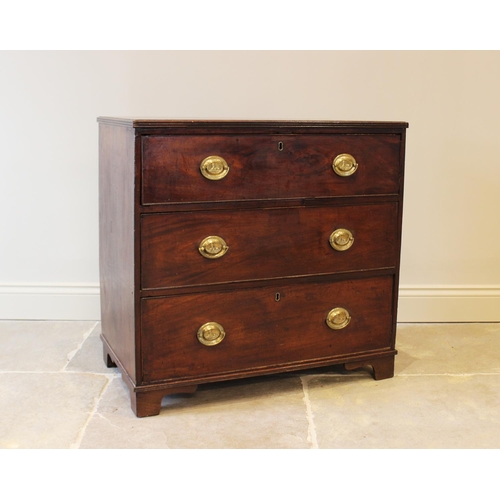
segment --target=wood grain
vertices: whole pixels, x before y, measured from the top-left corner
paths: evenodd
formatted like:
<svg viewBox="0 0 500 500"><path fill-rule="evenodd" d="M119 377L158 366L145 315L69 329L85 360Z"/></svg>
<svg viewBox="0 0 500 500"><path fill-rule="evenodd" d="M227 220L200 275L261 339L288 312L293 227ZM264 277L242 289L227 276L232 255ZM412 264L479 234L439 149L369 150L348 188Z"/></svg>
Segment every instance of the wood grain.
<svg viewBox="0 0 500 500"><path fill-rule="evenodd" d="M142 204L179 203L198 201L221 201L277 198L282 199L309 197L341 196L397 193L399 186L399 156L400 138L396 135L375 134L370 136L348 135L235 135L145 136L142 140L142 167L143 171ZM211 155L222 156L231 169L226 177L217 181L208 180L200 174L199 167L202 160ZM351 177L341 177L333 172L332 163L336 156L343 153L349 153L355 157L359 165L358 169ZM283 142L283 152L278 149L278 142Z"/></svg>
<svg viewBox="0 0 500 500"><path fill-rule="evenodd" d="M353 280L327 284L290 285L278 288L272 287L204 294L195 294L142 300L143 371L145 382L221 373L293 362L353 354L388 348L391 340L392 307L391 303L393 276L384 276L378 278ZM220 345L206 346L198 341L196 335L200 326L211 321L221 324L227 333ZM345 307L352 317L350 324L342 330L331 330L326 324L327 312L336 307ZM280 300L276 301L276 293L280 293Z"/></svg>
<svg viewBox="0 0 500 500"><path fill-rule="evenodd" d="M138 417L159 414L163 395L195 390L197 384L339 364L351 369L371 364L376 380L393 376L400 258L406 122L237 121L146 119L100 117L99 122L99 175L101 308L104 364L118 367L130 391L132 409ZM209 155L223 156L230 165L229 175L219 181L208 181L199 171L200 162ZM223 237L230 249L221 259L204 259L197 250L202 238L215 235ZM199 327L212 320L223 325L227 337L217 346L204 346L195 337ZM353 154L359 165L355 175L340 178L332 169L333 158L342 153ZM354 233L354 246L345 252L334 251L329 244L329 234L342 226ZM333 307L346 307L352 320L343 330L331 330L324 320Z"/></svg>
<svg viewBox="0 0 500 500"><path fill-rule="evenodd" d="M397 203L379 205L261 210L210 212L183 213L143 216L141 229L142 289L178 287L200 284L217 283L343 272L361 269L365 270L395 266L397 259L397 242L394 230L397 220ZM212 235L221 236L229 247L228 253L217 259L206 259L198 251L199 243L206 237ZM340 228L350 229L354 237L354 244L347 251L336 251L329 245L329 238L332 232Z"/></svg>
<svg viewBox="0 0 500 500"><path fill-rule="evenodd" d="M135 338L135 261L134 198L135 176L134 137L133 131L125 128L101 125L99 137L99 216L100 220L99 235L100 290L102 334L111 346L130 377L134 380L136 373Z"/></svg>

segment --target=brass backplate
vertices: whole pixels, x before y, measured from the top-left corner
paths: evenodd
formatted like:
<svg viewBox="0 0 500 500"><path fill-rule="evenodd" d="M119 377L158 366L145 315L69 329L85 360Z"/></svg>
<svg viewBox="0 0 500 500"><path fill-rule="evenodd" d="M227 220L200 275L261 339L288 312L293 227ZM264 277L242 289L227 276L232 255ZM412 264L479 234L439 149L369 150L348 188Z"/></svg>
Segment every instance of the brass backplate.
<svg viewBox="0 0 500 500"><path fill-rule="evenodd" d="M207 346L213 346L219 344L224 338L226 334L225 330L219 323L213 322L207 322L199 328L197 333L197 337L200 343Z"/></svg>
<svg viewBox="0 0 500 500"><path fill-rule="evenodd" d="M198 249L201 255L206 258L211 259L216 259L221 257L226 254L229 248L226 243L224 239L218 236L208 236L202 240L200 244Z"/></svg>
<svg viewBox="0 0 500 500"><path fill-rule="evenodd" d="M210 180L219 180L223 178L227 175L229 171L229 167L225 159L219 156L213 155L206 158L201 162L200 167L201 172L204 177Z"/></svg>
<svg viewBox="0 0 500 500"><path fill-rule="evenodd" d="M355 159L352 155L345 153L339 155L335 158L333 162L332 167L336 174L343 177L349 176L355 173L358 167L358 165Z"/></svg>
<svg viewBox="0 0 500 500"><path fill-rule="evenodd" d="M326 321L328 327L334 330L339 330L344 328L350 323L351 317L348 311L342 307L338 307L333 309L328 313Z"/></svg>
<svg viewBox="0 0 500 500"><path fill-rule="evenodd" d="M348 249L353 245L354 241L354 237L351 231L347 229L343 228L339 228L330 234L329 240L331 247L338 251L344 251Z"/></svg>

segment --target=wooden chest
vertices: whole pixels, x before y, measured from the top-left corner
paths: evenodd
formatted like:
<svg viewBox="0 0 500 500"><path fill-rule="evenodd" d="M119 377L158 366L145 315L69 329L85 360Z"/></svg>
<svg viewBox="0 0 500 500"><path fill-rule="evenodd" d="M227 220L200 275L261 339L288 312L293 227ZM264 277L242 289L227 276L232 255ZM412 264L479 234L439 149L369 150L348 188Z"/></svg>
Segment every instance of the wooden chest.
<svg viewBox="0 0 500 500"><path fill-rule="evenodd" d="M401 234L405 135L407 122L187 121L103 118L99 121L100 260L102 335L106 365L118 365L131 393L132 408L138 417L159 414L163 395L194 391L198 384L338 364L350 369L370 364L377 380L393 376Z"/></svg>

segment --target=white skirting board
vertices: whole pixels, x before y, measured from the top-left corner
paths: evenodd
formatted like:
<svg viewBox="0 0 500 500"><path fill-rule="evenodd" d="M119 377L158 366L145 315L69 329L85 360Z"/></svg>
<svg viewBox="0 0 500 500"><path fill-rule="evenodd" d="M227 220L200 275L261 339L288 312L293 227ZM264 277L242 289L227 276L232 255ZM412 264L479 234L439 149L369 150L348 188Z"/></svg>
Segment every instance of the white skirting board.
<svg viewBox="0 0 500 500"><path fill-rule="evenodd" d="M428 323L439 322L500 322L500 286L472 286L434 286L430 287L420 286L401 286L399 291L398 322L402 323L415 322L424 322Z"/></svg>
<svg viewBox="0 0 500 500"><path fill-rule="evenodd" d="M419 322L427 323L438 322L500 322L500 286L401 286L399 299L398 322L402 323ZM0 285L0 319L7 320L100 320L99 284L34 284L12 285Z"/></svg>
<svg viewBox="0 0 500 500"><path fill-rule="evenodd" d="M24 284L22 285L0 285L0 319L9 320L100 320L100 297L98 284Z"/></svg>

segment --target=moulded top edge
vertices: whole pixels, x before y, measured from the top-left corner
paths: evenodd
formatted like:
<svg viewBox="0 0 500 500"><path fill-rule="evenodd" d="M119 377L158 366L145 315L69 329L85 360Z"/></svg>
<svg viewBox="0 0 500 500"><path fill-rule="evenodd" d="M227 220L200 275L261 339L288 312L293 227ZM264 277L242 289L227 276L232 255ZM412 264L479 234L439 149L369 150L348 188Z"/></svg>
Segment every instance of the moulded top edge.
<svg viewBox="0 0 500 500"><path fill-rule="evenodd" d="M408 122L392 121L327 121L305 120L227 120L220 119L216 120L198 119L155 119L124 117L97 117L98 123L106 123L136 128L150 128L167 127L171 128L212 127L225 127L229 126L237 128L277 127L310 128L377 128L409 128Z"/></svg>

